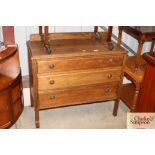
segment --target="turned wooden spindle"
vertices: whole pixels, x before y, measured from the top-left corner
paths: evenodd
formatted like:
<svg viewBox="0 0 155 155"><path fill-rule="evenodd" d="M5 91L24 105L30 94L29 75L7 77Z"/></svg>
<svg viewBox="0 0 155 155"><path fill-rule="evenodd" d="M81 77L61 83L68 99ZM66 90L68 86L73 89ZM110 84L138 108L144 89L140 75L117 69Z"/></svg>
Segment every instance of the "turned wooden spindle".
<svg viewBox="0 0 155 155"><path fill-rule="evenodd" d="M94 26L94 31L95 33L98 32L98 26Z"/></svg>
<svg viewBox="0 0 155 155"><path fill-rule="evenodd" d="M44 29L44 42L45 46L48 45L49 38L48 37L48 26L45 26Z"/></svg>
<svg viewBox="0 0 155 155"><path fill-rule="evenodd" d="M111 40L112 33L113 27L114 26L109 26L108 29L107 42L110 42Z"/></svg>

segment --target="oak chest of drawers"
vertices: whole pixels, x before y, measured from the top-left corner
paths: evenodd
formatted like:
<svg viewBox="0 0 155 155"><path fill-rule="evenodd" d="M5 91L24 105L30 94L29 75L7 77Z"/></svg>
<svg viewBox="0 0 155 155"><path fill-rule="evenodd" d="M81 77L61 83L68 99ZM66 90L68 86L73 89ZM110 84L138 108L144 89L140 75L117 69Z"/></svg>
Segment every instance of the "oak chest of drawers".
<svg viewBox="0 0 155 155"><path fill-rule="evenodd" d="M26 44L28 45L29 57L30 80L31 94L31 100L32 104L35 108L35 119L36 127L39 127L39 110L56 107L88 103L111 100L115 100L115 109L118 105L120 93L121 85L123 77L123 66L126 55L126 53L124 50L113 43L114 47L113 50L109 50L106 41L104 41L104 37L108 34L106 32L102 34L102 40L96 40L93 33L63 33L57 38L55 34L51 34L51 38L50 45L52 48L52 54L47 54L38 35L32 35L30 41Z"/></svg>

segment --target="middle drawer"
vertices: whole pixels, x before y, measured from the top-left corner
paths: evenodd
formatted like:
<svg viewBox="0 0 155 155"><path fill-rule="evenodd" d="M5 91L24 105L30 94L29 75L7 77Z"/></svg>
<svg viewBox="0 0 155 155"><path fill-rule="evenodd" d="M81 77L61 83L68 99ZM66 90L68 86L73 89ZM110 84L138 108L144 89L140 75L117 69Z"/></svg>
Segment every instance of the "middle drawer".
<svg viewBox="0 0 155 155"><path fill-rule="evenodd" d="M38 73L38 90L56 89L63 88L79 86L86 85L94 84L103 83L107 82L120 81L121 73L121 68L119 67L112 69L111 68L103 69L89 70L74 72L69 72L57 74L40 75Z"/></svg>

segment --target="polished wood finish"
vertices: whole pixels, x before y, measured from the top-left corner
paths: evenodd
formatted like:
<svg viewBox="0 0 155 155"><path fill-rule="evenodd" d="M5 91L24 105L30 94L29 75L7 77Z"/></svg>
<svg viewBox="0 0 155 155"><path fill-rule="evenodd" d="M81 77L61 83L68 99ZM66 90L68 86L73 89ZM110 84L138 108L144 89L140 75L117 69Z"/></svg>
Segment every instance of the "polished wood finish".
<svg viewBox="0 0 155 155"><path fill-rule="evenodd" d="M87 82L87 85L98 83L103 83L116 81L120 81L121 73L121 67L113 69L114 68L108 68L92 70L82 70L73 72L74 70L71 72L60 73L48 75L39 75L38 78L38 90L56 89L60 88L73 87L82 85L86 85Z"/></svg>
<svg viewBox="0 0 155 155"><path fill-rule="evenodd" d="M147 63L148 64L149 64L154 67L155 67L155 53L153 52L148 52L150 53L145 53L144 52L143 57Z"/></svg>
<svg viewBox="0 0 155 155"><path fill-rule="evenodd" d="M147 65L144 76L144 80L143 81L141 90L139 99L138 104L138 105L137 111L140 112L155 112L155 53L153 52L147 52L149 53L145 53L143 56L147 63Z"/></svg>
<svg viewBox="0 0 155 155"><path fill-rule="evenodd" d="M91 69L107 67L114 67L123 65L123 55L113 55L109 54L111 55L107 55L93 56L82 57L68 58L63 58L55 59L57 58L52 58L49 60L47 59L43 60L38 60L37 63L38 69L38 73L48 73L69 71L83 69Z"/></svg>
<svg viewBox="0 0 155 155"><path fill-rule="evenodd" d="M143 80L144 73L146 66L146 62L141 55L140 59L139 70L135 71L136 66L135 65L136 57L134 56L128 56L125 63L124 70L126 77L135 83L136 86L136 83L141 83Z"/></svg>
<svg viewBox="0 0 155 155"><path fill-rule="evenodd" d="M86 103L97 102L105 100L111 100L116 98L117 96L118 86L118 82L112 83L101 84L89 85L73 87L69 89L64 89L52 91L51 90L49 91L44 92L44 91L39 92L38 96L39 100L39 108L42 109L69 105L73 105Z"/></svg>
<svg viewBox="0 0 155 155"><path fill-rule="evenodd" d="M113 27L111 26L108 27L108 32L107 41L110 42L111 40Z"/></svg>
<svg viewBox="0 0 155 155"><path fill-rule="evenodd" d="M14 26L2 26L3 36L3 42L6 42L8 44L14 44L15 43L14 30Z"/></svg>
<svg viewBox="0 0 155 155"><path fill-rule="evenodd" d="M93 32L82 32L80 33L65 33L49 34L50 41L49 44L52 48L52 54L47 54L39 39L39 35L32 35L31 39L28 43L29 55L31 96L32 106L34 105L35 109L35 119L36 127L40 127L39 118L39 110L44 109L55 107L88 103L102 101L111 100L115 100L115 106L117 106L120 98L120 93L123 76L123 67L126 55L125 51L114 43L113 42L114 48L111 50L109 50L107 40L107 32L100 33L100 39L96 38L96 34Z"/></svg>
<svg viewBox="0 0 155 155"><path fill-rule="evenodd" d="M48 45L49 38L48 35L48 26L45 26L44 31L45 35L44 36L44 42L45 46Z"/></svg>
<svg viewBox="0 0 155 155"><path fill-rule="evenodd" d="M19 63L19 59L18 50L16 46L9 46L7 49L1 52L0 53L0 82L1 80L0 85L0 128L8 128L14 124L16 122L23 110L23 103L22 84L21 75Z"/></svg>

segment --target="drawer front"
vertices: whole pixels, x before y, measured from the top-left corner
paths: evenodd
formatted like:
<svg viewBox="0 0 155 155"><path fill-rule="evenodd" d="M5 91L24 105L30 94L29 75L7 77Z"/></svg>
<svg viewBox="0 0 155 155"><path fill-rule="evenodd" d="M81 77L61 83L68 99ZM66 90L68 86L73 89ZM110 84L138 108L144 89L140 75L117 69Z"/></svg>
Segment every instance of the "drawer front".
<svg viewBox="0 0 155 155"><path fill-rule="evenodd" d="M101 84L85 86L75 87L71 89L65 89L57 91L43 91L38 94L39 102L39 109L44 109L54 107L64 106L71 105L86 103L93 102L101 101L106 100L112 100L117 98L118 83L116 81L115 83L107 84Z"/></svg>
<svg viewBox="0 0 155 155"><path fill-rule="evenodd" d="M38 76L38 89L41 90L53 89L62 88L72 87L86 85L101 83L116 81L120 81L121 73L121 69L110 69L108 70L93 70L77 72L73 72L66 74L68 73L62 74L56 74L44 76Z"/></svg>
<svg viewBox="0 0 155 155"><path fill-rule="evenodd" d="M45 60L47 61L39 60L37 61L38 69L38 74L43 73L58 72L67 71L87 69L100 68L106 67L121 66L123 62L123 55L116 56L108 55L104 55L106 56L94 57L78 58L66 59L52 60Z"/></svg>

